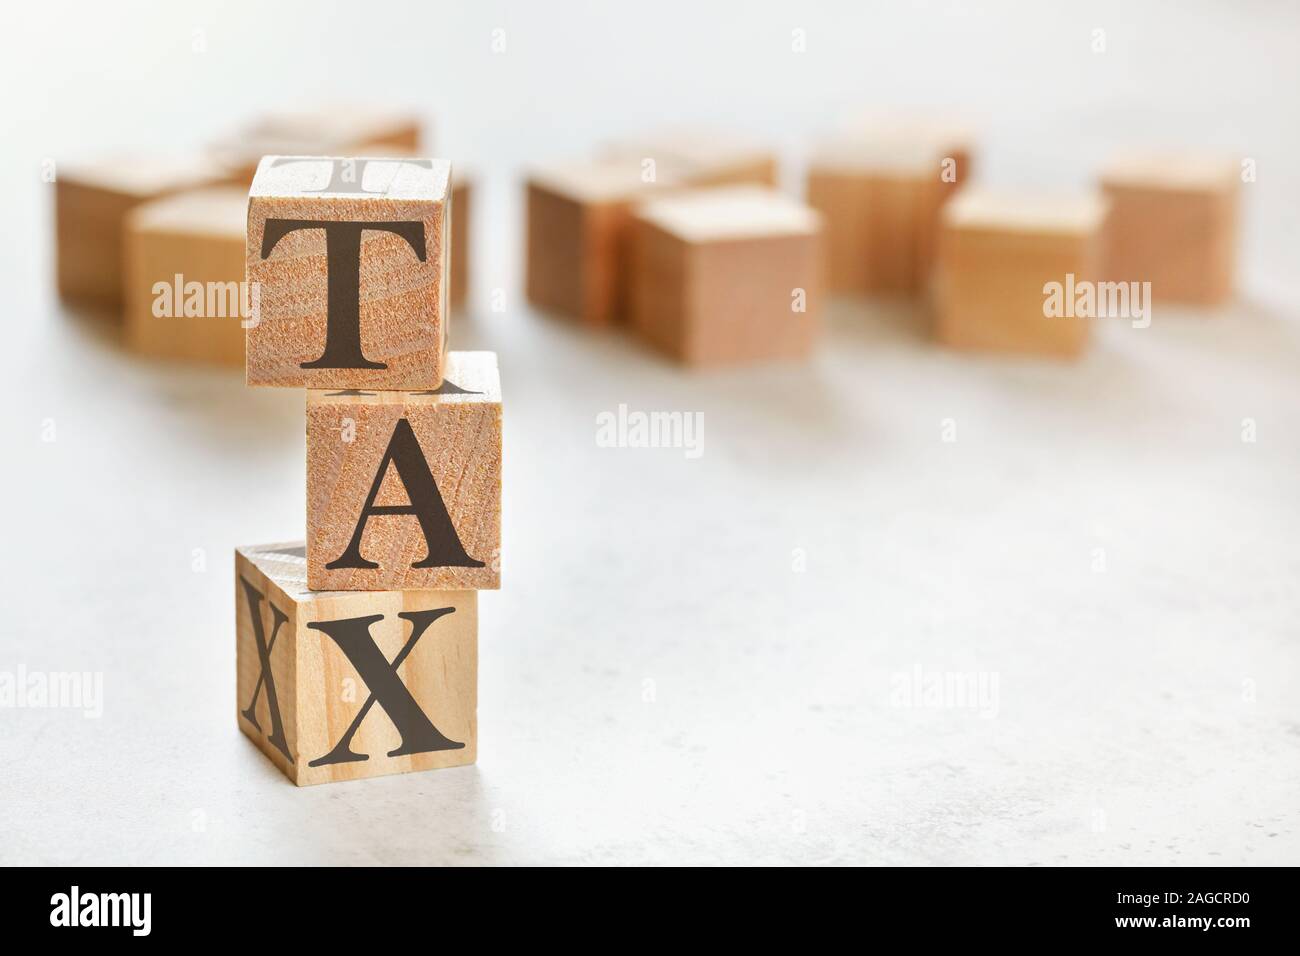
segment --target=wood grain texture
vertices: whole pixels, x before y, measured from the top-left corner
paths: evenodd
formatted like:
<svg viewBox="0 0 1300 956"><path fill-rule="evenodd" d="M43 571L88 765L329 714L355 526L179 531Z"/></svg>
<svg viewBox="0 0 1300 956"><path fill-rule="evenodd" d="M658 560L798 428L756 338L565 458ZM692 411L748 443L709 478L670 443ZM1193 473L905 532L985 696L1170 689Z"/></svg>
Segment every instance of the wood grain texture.
<svg viewBox="0 0 1300 956"><path fill-rule="evenodd" d="M297 543L238 548L235 554L237 720L242 731L295 783L305 785L472 764L477 756L477 595L475 591L317 592L306 589L304 544ZM313 624L378 615L367 630L386 662L392 663L412 635L415 625L398 614L451 608L423 632L395 672L422 712L443 736L461 746L389 757L404 742L396 724L379 701L369 706L351 738L350 750L368 759L311 766L334 749L358 718L373 690L338 644ZM269 644L276 705L283 730L282 748L275 742L271 700L258 648L254 612L260 616L262 642ZM275 631L277 611L285 620Z"/></svg>
<svg viewBox="0 0 1300 956"><path fill-rule="evenodd" d="M656 162L653 183L642 179L645 168L639 159L625 157L559 165L533 172L527 182L526 214L527 218L526 291L529 300L537 306L589 326L600 327L622 321L626 314L629 284L631 215L636 204L682 188L681 176L670 163Z"/></svg>
<svg viewBox="0 0 1300 956"><path fill-rule="evenodd" d="M125 267L126 281L125 328L127 342L134 351L151 356L243 365L245 335L242 321L247 195L244 189L230 185L186 192L138 206L127 217ZM200 284L202 312L196 316L184 288L192 283ZM182 295L175 294L178 283ZM159 283L169 288L158 290Z"/></svg>
<svg viewBox="0 0 1300 956"><path fill-rule="evenodd" d="M187 190L229 181L228 172L210 159L188 155L174 156L158 155L123 155L96 162L59 167L54 185L57 284L60 295L67 300L88 302L109 309L118 318L123 300L124 231L127 214L140 204Z"/></svg>
<svg viewBox="0 0 1300 956"><path fill-rule="evenodd" d="M351 159L359 172L353 188L367 192L320 192L332 183L336 159L320 157L297 163L294 157L267 157L263 160L249 194L247 246L247 276L260 287L260 319L247 333L247 384L318 388L370 388L403 389L435 388L441 383L446 333L446 289L448 276L450 163L433 159L429 169L392 159ZM372 229L361 234L360 290L360 347L367 360L384 364L385 368L302 368L321 357L326 341L328 276L326 235L322 229L305 229L283 235L265 260L261 256L267 219L306 220L324 222L418 222L424 226L424 262L403 237Z"/></svg>
<svg viewBox="0 0 1300 956"><path fill-rule="evenodd" d="M1213 306L1227 301L1234 294L1240 170L1234 161L1184 155L1152 155L1118 159L1101 172L1102 187L1112 207L1105 235L1103 273L1112 281L1150 281L1153 301Z"/></svg>
<svg viewBox="0 0 1300 956"><path fill-rule="evenodd" d="M312 589L494 589L499 587L501 480L501 390L494 352L449 352L444 386L435 392L309 390L307 397L307 481L308 583ZM366 519L360 541L360 555L378 568L328 567L347 553L398 428L400 422L409 422L461 549L482 567L458 566L413 567L428 556L431 546L451 545L448 540L427 541L419 518L409 514L372 514ZM401 469L389 462L373 504L380 507L409 506L417 489L409 488Z"/></svg>
<svg viewBox="0 0 1300 956"><path fill-rule="evenodd" d="M1064 281L1071 273L1077 281L1096 281L1099 275L1101 231L1104 226L1106 206L1099 198L1042 199L1004 196L971 190L961 193L944 211L935 284L936 335L943 344L959 349L1076 358L1087 348L1091 319L1084 316L1045 316L1045 284Z"/></svg>
<svg viewBox="0 0 1300 956"><path fill-rule="evenodd" d="M770 189L741 186L697 191L648 203L635 213L631 324L647 342L679 361L699 365L716 365L808 356L819 333L818 312L821 304L820 219L813 210ZM796 290L801 290L802 311L796 311Z"/></svg>

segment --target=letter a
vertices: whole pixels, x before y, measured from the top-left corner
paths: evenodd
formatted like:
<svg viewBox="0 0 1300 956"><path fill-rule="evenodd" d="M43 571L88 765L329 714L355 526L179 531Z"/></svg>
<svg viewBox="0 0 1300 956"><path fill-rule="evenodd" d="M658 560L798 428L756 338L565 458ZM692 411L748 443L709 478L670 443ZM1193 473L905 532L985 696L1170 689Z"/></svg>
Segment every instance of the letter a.
<svg viewBox="0 0 1300 956"><path fill-rule="evenodd" d="M361 512L351 541L344 553L326 565L326 569L349 568L377 569L379 565L364 558L360 549L366 525L371 516L408 515L417 517L425 539L427 554L411 568L460 567L484 567L485 563L469 556L463 547L408 418L398 421ZM375 502L390 464L394 465L411 502L405 505L376 505Z"/></svg>

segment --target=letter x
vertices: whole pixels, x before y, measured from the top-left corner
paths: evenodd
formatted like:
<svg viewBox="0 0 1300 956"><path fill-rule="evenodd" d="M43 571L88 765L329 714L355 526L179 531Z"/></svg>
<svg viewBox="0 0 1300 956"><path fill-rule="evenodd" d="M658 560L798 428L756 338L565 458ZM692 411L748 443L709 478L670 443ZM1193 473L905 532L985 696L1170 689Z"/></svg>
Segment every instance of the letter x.
<svg viewBox="0 0 1300 956"><path fill-rule="evenodd" d="M262 730L256 716L256 705L264 685L265 686L272 731L268 739L288 760L292 761L284 734L270 657L280 629L287 619L286 615L272 603L268 601L273 617L273 626L269 642L266 638L261 606L264 596L241 574L240 579L248 604L254 639L260 663L260 673L253 691L252 699L242 714L258 731Z"/></svg>
<svg viewBox="0 0 1300 956"><path fill-rule="evenodd" d="M342 737L329 753L310 762L309 767L368 760L370 756L351 751L350 743L374 704L378 702L388 715L401 736L401 746L388 753L389 757L463 748L464 744L450 740L435 727L396 673L420 638L434 621L455 611L452 607L398 613L397 617L412 622L412 634L390 664L370 635L370 625L383 619L384 614L332 621L307 623L308 627L323 632L333 640L344 653L370 690L369 696Z"/></svg>

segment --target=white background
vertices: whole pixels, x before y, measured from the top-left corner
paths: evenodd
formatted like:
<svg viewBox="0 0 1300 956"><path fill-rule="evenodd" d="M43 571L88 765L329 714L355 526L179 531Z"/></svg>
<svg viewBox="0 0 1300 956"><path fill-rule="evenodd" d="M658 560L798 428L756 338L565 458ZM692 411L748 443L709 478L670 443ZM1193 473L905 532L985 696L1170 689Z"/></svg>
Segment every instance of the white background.
<svg viewBox="0 0 1300 956"><path fill-rule="evenodd" d="M104 717L63 710L0 710L0 862L165 862L1296 863L1299 855L1300 681L1297 626L1300 454L1298 143L1300 13L1284 4L656 4L20 4L0 41L6 408L0 416L0 669L103 671ZM40 166L121 148L197 146L260 109L336 99L387 100L420 108L434 125L433 152L480 169L472 312L453 323L453 346L498 350L507 405L503 590L481 595L480 760L476 767L297 790L236 729L232 547L303 536L303 395L295 390L246 390L240 372L142 363L99 326L64 312L52 292L51 193ZM792 187L809 138L862 109L917 106L962 110L980 121L979 177L1006 188L1087 189L1097 164L1123 145L1198 145L1256 159L1259 181L1245 187L1241 301L1216 315L1159 307L1149 330L1110 322L1078 366L957 356L926 342L920 309L901 303L835 303L822 349L811 363L694 375L662 362L619 335L592 335L531 313L520 296L520 167L589 150L601 139L666 122L698 121L761 132L782 146ZM704 412L704 455L596 447L595 416L622 403L635 409ZM996 675L996 710L900 708L891 692L915 670ZM486 309L491 289L506 290L505 313ZM807 53L791 52L792 30L806 30ZM942 420L954 420L958 441L941 442Z"/></svg>

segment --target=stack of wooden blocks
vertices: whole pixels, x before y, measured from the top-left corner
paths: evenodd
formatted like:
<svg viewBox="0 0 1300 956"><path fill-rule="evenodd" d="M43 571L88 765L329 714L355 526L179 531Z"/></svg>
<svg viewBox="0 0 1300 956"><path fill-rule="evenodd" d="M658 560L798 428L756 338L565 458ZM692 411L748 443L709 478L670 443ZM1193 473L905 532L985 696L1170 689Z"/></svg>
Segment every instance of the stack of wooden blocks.
<svg viewBox="0 0 1300 956"><path fill-rule="evenodd" d="M674 359L694 366L807 357L816 342L822 286L820 217L803 204L776 191L776 157L772 150L738 137L678 130L610 144L597 158L534 169L527 181L527 295L535 305L593 328L624 324L650 345Z"/></svg>
<svg viewBox="0 0 1300 956"><path fill-rule="evenodd" d="M241 365L244 359L244 335L241 323L251 308L243 291L247 190L262 155L320 155L359 154L403 158L414 157L423 137L419 120L410 113L336 106L327 109L269 114L194 153L175 155L121 155L96 162L61 166L55 177L57 279L61 297L122 319L124 344L147 357ZM464 301L468 285L470 181L461 170L456 183L457 220L452 239L455 250L449 297L453 307Z"/></svg>
<svg viewBox="0 0 1300 956"><path fill-rule="evenodd" d="M306 389L306 542L236 549L238 721L242 730L298 785L473 763L477 744L477 590L499 588L501 473L501 393L496 358L491 352L446 352L449 239L453 207L450 163L441 160L266 156L259 164L247 196L246 264L248 281L259 289L259 308L247 327L247 383Z"/></svg>

